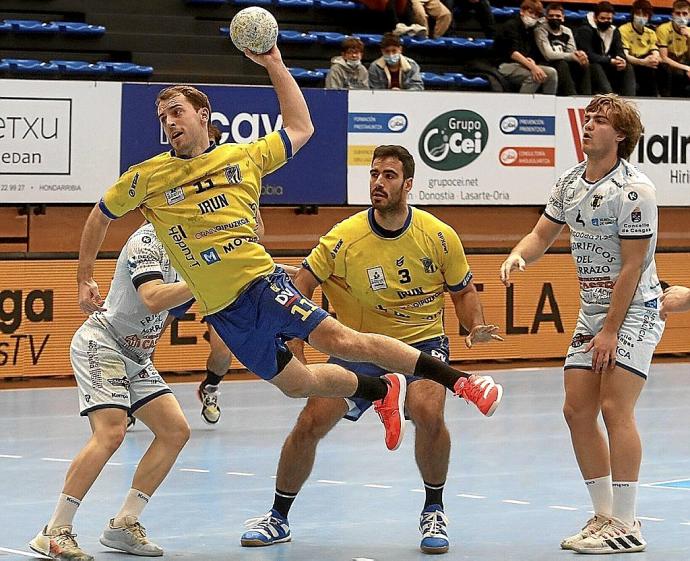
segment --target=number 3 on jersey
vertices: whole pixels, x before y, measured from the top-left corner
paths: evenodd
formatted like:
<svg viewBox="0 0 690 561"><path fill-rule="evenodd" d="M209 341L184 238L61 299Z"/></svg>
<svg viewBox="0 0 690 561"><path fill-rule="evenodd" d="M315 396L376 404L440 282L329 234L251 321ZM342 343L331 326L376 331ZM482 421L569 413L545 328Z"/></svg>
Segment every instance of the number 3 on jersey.
<svg viewBox="0 0 690 561"><path fill-rule="evenodd" d="M411 282L411 279L409 271L407 268L398 270L399 280L400 284L406 284Z"/></svg>

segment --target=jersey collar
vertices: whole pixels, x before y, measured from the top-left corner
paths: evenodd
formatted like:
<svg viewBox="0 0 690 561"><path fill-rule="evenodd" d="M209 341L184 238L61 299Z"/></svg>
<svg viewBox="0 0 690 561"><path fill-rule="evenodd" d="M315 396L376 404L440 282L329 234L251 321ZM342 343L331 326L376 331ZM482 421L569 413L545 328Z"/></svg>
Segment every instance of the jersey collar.
<svg viewBox="0 0 690 561"><path fill-rule="evenodd" d="M412 217L412 207L409 207L408 211L408 215L402 228L393 231L384 229L375 221L374 214L374 209L372 206L368 211L368 218L369 224L373 232L380 237L384 238L393 239L398 237L404 233L409 228Z"/></svg>
<svg viewBox="0 0 690 561"><path fill-rule="evenodd" d="M586 166L583 172L581 178L583 182L589 186L597 185L603 182L613 176L617 171L619 167L622 163L622 159L618 158L617 162L605 176L595 182L591 182L585 179Z"/></svg>
<svg viewBox="0 0 690 561"><path fill-rule="evenodd" d="M189 156L178 156L173 148L170 151L170 155L173 157L181 159L190 159L193 157ZM207 149L201 154L200 155L209 153L217 147L216 143L215 142L211 142L211 143Z"/></svg>

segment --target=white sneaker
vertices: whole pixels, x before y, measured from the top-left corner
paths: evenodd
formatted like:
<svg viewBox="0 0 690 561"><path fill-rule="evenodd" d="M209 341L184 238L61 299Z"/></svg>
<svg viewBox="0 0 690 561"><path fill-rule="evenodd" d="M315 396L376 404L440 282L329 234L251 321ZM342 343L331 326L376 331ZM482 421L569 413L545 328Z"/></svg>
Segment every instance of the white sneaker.
<svg viewBox="0 0 690 561"><path fill-rule="evenodd" d="M162 556L164 552L162 548L148 540L145 529L138 521L137 517L129 515L124 518L124 526L114 526L114 519L110 520L108 525L104 530L99 540L101 544L108 547L140 556Z"/></svg>
<svg viewBox="0 0 690 561"><path fill-rule="evenodd" d="M616 518L611 518L599 531L584 539L572 545L572 550L578 553L595 554L620 553L640 552L646 548L646 542L642 536L641 531L641 526L639 521L635 521L632 527L627 526L624 522Z"/></svg>
<svg viewBox="0 0 690 561"><path fill-rule="evenodd" d="M412 26L409 26L403 23L398 23L392 32L394 34L398 36L408 35L406 34L412 33Z"/></svg>
<svg viewBox="0 0 690 561"><path fill-rule="evenodd" d="M207 384L206 385L202 382L197 391L197 395L202 404L201 415L203 420L208 424L216 424L219 420L221 415L221 411L218 405L218 396L220 395L219 386Z"/></svg>
<svg viewBox="0 0 690 561"><path fill-rule="evenodd" d="M562 540L560 544L560 548L568 550L573 549L573 544L591 536L597 532L608 522L609 518L596 514L591 518L589 519L581 531Z"/></svg>
<svg viewBox="0 0 690 561"><path fill-rule="evenodd" d="M28 545L32 550L49 558L64 561L94 561L94 557L87 554L80 549L76 540L76 534L72 534L72 526L53 527L49 532L46 526Z"/></svg>
<svg viewBox="0 0 690 561"><path fill-rule="evenodd" d="M410 27L411 31L411 35L412 34L419 38L428 38L428 29L424 26L420 24L412 24Z"/></svg>

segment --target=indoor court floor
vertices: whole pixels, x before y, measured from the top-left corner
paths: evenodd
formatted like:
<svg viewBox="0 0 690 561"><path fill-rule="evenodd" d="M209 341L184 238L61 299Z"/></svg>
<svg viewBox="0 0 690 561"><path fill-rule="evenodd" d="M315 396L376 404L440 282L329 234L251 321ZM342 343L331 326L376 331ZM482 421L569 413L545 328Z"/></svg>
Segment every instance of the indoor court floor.
<svg viewBox="0 0 690 561"><path fill-rule="evenodd" d="M303 561L369 560L400 561L430 559L419 551L418 517L423 503L422 485L413 458L413 431L411 426L399 451L387 452L379 420L372 411L356 424L344 421L322 442L314 472L290 512L293 542L265 548L244 549L238 544L244 520L265 513L272 505L275 472L280 447L304 402L287 398L262 381L242 381L222 385L222 418L216 428L203 424L193 382L172 386L193 428L191 440L141 518L151 538L165 549L165 558L182 560ZM462 400L448 399L446 414L453 441L451 468L445 492L445 508L450 521L451 550L439 559L485 561L561 561L578 554L558 549L561 538L576 531L589 516L589 498L576 466L562 414L562 377L560 368L527 368L490 372L506 388L502 405L489 420ZM26 544L49 519L70 460L88 438L88 422L78 416L76 388L0 391L0 485L1 508L0 559L34 559ZM655 364L636 411L645 446L638 511L649 550L633 555L634 561L690 561L690 363ZM136 425L81 506L74 524L80 545L99 560L136 559L100 546L97 539L107 519L115 514L129 486L134 467L152 436L144 426Z"/></svg>

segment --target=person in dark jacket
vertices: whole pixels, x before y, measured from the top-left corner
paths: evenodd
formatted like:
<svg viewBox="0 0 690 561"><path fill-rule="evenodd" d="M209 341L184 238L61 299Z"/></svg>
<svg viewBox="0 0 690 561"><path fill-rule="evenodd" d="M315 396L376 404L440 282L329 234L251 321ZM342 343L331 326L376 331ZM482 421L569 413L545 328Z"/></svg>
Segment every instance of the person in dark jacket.
<svg viewBox="0 0 690 561"><path fill-rule="evenodd" d="M587 21L578 27L575 32L575 38L578 48L586 53L589 60L593 94L614 92L623 96L634 96L636 87L634 73L626 59L620 32L613 24L614 7L607 1L602 1L595 5L593 12L587 14Z"/></svg>
<svg viewBox="0 0 690 561"><path fill-rule="evenodd" d="M511 85L519 88L520 93L535 93L540 89L543 94L556 94L558 83L557 71L553 67L536 62L542 58L535 41L534 30L543 11L543 4L538 0L523 0L520 6L520 14L506 21L500 29L496 36L494 46L495 53L499 62L498 71Z"/></svg>

